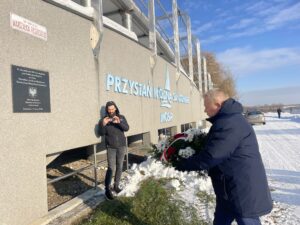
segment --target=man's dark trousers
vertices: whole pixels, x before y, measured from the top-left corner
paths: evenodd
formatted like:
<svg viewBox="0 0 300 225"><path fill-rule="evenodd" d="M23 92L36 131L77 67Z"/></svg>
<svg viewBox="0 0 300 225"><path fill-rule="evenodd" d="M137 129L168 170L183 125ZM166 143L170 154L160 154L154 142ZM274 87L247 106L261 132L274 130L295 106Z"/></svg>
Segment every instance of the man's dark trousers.
<svg viewBox="0 0 300 225"><path fill-rule="evenodd" d="M235 215L231 212L225 210L217 204L214 217L214 221L213 225L231 225L231 224L235 219L238 225L261 225L260 219L258 217L256 218L243 218Z"/></svg>
<svg viewBox="0 0 300 225"><path fill-rule="evenodd" d="M115 175L114 184L116 186L118 186L120 181L123 167L123 163L126 150L126 147L122 147L112 148L108 147L107 150L107 154L108 168L105 179L105 188L108 189L111 183L114 172L116 171Z"/></svg>

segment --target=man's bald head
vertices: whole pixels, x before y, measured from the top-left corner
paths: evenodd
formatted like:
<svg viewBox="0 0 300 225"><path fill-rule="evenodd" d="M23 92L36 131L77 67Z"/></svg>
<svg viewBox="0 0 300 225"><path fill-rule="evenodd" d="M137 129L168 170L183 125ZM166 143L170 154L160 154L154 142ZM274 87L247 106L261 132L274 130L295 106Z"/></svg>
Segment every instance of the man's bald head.
<svg viewBox="0 0 300 225"><path fill-rule="evenodd" d="M212 89L205 93L204 97L204 101L205 111L209 117L211 117L217 114L221 108L222 105L224 101L226 101L229 97L227 94L222 91L218 89Z"/></svg>

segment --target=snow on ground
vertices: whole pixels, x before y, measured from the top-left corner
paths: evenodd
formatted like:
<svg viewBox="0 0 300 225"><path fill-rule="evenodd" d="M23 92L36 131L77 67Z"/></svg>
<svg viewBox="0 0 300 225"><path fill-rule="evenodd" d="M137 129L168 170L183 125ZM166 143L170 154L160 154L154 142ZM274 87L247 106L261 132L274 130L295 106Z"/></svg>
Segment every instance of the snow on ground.
<svg viewBox="0 0 300 225"><path fill-rule="evenodd" d="M277 114L273 113L266 113L266 125L260 125L254 126L260 148L261 153L265 166L274 203L274 207L271 213L261 218L262 225L296 225L300 224L300 134L300 114L295 114L283 113L281 119L277 119ZM198 176L197 173L187 173L179 172L169 167L165 167L162 163L150 158L148 160L139 165L134 164L129 171L123 182L124 190L118 195L127 196L134 196L139 187L141 181L150 177L161 178L172 178L169 185L177 190L177 195L179 199L196 208L201 215L208 221L212 221L213 217L213 207L205 205L199 201L196 195L199 191L205 191L210 194L214 192L209 178L205 179Z"/></svg>
<svg viewBox="0 0 300 225"><path fill-rule="evenodd" d="M266 217L270 220L264 224L283 224L292 225L300 224L300 145L300 114L295 114L283 113L281 119L277 118L277 113L266 113L267 124L263 126L254 126L254 127L256 133L269 182L270 189L272 190L272 197L275 202L274 209L271 214ZM273 219L274 223L269 222Z"/></svg>

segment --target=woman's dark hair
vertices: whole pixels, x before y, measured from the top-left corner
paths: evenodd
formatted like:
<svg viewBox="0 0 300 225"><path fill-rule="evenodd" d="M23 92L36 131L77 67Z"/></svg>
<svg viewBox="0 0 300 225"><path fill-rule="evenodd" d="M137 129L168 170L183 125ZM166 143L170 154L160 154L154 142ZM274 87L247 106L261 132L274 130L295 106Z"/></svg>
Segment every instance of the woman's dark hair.
<svg viewBox="0 0 300 225"><path fill-rule="evenodd" d="M113 105L114 107L115 105L116 110L116 114L118 117L120 113L118 108L116 104L114 104L116 103L112 101L108 101L106 104L105 110L107 115L108 115L108 107Z"/></svg>

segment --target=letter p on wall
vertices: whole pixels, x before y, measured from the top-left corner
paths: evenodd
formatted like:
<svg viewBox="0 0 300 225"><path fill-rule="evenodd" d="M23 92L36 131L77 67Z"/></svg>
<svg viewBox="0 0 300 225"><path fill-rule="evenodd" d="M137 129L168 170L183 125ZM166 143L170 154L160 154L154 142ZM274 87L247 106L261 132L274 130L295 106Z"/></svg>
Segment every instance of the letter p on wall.
<svg viewBox="0 0 300 225"><path fill-rule="evenodd" d="M106 83L106 90L109 91L111 86L115 85L114 84L114 76L110 75L112 74L107 74Z"/></svg>

